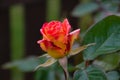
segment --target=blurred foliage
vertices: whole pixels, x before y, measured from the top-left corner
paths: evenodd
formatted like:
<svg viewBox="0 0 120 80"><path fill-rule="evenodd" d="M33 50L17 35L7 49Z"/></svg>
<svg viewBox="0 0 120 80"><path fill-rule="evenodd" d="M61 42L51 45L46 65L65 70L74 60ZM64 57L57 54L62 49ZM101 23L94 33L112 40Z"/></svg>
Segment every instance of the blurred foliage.
<svg viewBox="0 0 120 80"><path fill-rule="evenodd" d="M14 60L22 59L24 55L25 45L25 26L24 21L25 23L24 16L24 6L21 4L17 5L14 5L10 6L9 10L10 20L10 50L11 56L10 54L11 61L16 61ZM12 69L11 72L11 79L13 80L17 80L15 79L20 80L24 80L24 73L21 72L21 71L14 69Z"/></svg>
<svg viewBox="0 0 120 80"><path fill-rule="evenodd" d="M80 0L80 3L74 7L74 8L71 13L72 16L80 19L78 23L79 27L80 25L81 30L81 34L84 35L84 32L92 25L100 20L101 20L107 16L112 15L120 15L119 10L120 1L118 0Z"/></svg>
<svg viewBox="0 0 120 80"><path fill-rule="evenodd" d="M78 17L83 16L94 11L98 9L99 7L96 3L92 2L87 3L81 4L80 4L76 6L72 13L73 16Z"/></svg>
<svg viewBox="0 0 120 80"><path fill-rule="evenodd" d="M46 20L48 21L55 20L59 20L60 18L61 4L60 5L61 1L62 0L46 0Z"/></svg>
<svg viewBox="0 0 120 80"><path fill-rule="evenodd" d="M103 16L106 16L110 14L114 14L118 13L119 9L119 7L120 1L118 0L90 0L92 1L88 1L84 3L81 3L76 6L75 7L72 12L72 15L76 17L80 17L90 13L92 13L96 12L98 14L102 12L105 12L107 14Z"/></svg>
<svg viewBox="0 0 120 80"><path fill-rule="evenodd" d="M17 68L22 71L28 72L29 71L34 71L34 70L36 67L37 66L40 64L44 63L47 59L46 57L37 58L37 57L32 56L21 60L17 60L12 62L9 62L3 65L4 70L5 69L12 68Z"/></svg>

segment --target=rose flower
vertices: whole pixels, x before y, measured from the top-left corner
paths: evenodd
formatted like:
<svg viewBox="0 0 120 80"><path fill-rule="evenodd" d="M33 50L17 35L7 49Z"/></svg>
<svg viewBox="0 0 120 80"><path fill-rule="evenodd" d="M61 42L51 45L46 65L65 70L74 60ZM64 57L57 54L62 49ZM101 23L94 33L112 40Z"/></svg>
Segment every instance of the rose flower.
<svg viewBox="0 0 120 80"><path fill-rule="evenodd" d="M48 23L44 23L41 29L40 30L41 34L43 35L43 39L38 41L37 43L41 46L40 47L52 57L56 59L58 59L68 55L70 51L74 41L78 36L80 31L80 29L78 29L70 33L69 34L71 27L71 26L68 21L69 20L65 19L64 20L63 22L57 21L52 21Z"/></svg>

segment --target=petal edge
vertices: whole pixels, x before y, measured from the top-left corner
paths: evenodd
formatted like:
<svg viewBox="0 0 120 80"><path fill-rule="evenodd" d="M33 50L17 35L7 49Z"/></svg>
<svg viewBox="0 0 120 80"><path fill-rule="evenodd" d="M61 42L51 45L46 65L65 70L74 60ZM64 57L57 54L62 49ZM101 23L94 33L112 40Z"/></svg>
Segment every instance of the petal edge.
<svg viewBox="0 0 120 80"><path fill-rule="evenodd" d="M75 30L70 33L69 32L68 39L69 37L70 46L72 46L74 42L75 39L77 39L80 32L80 29L76 29L78 30Z"/></svg>

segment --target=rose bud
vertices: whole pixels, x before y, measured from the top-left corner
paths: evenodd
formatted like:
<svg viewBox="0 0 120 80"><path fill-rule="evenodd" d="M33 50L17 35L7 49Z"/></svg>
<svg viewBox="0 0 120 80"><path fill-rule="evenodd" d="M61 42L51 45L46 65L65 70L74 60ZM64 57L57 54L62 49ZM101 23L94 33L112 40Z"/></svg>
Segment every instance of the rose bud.
<svg viewBox="0 0 120 80"><path fill-rule="evenodd" d="M58 59L68 55L71 49L75 39L77 39L78 36L80 32L80 29L74 30L73 32L69 33L71 28L71 26L66 18L63 22L57 21L52 21L48 23L44 23L41 29L40 30L41 34L43 35L43 39L38 41L37 43L41 46L40 47L52 57Z"/></svg>

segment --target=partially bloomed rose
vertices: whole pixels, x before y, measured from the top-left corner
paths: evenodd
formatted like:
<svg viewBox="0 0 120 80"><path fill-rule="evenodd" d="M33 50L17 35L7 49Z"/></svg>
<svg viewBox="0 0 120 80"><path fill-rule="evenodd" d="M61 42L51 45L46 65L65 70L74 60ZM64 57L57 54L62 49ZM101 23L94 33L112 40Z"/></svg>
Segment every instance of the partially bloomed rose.
<svg viewBox="0 0 120 80"><path fill-rule="evenodd" d="M40 30L41 34L43 35L43 39L38 41L37 43L41 45L39 46L52 57L57 59L60 58L61 58L68 55L70 51L74 41L78 36L80 31L80 29L78 29L72 32L70 32L71 26L66 18L63 22L57 21L52 21L48 23L44 23L41 29Z"/></svg>

